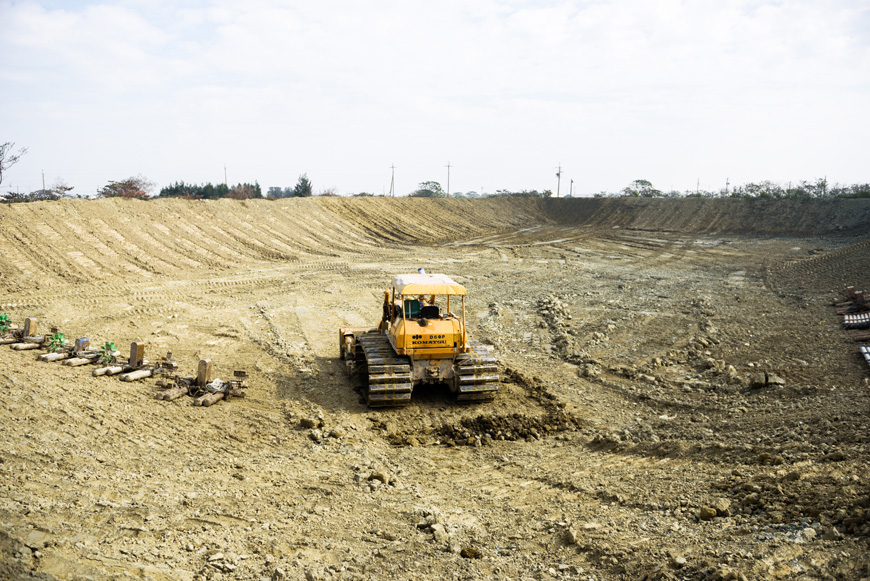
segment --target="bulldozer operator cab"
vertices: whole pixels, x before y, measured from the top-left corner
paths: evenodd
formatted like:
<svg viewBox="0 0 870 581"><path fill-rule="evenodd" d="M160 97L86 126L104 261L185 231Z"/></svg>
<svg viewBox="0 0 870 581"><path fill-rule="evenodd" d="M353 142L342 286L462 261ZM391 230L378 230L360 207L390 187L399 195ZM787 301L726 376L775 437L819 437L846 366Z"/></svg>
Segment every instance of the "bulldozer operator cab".
<svg viewBox="0 0 870 581"><path fill-rule="evenodd" d="M443 274L406 274L393 277L392 290L385 293L384 316L381 329L386 330L391 344L398 354L415 356L421 358L441 358L453 356L467 350L467 338L465 328L465 288Z"/></svg>

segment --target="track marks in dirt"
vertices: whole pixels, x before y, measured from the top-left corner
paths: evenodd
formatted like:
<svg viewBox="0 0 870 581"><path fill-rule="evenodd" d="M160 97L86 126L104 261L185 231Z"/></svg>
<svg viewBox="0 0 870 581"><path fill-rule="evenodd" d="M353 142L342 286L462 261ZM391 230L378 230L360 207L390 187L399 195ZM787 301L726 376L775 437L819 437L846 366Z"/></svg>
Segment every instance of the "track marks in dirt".
<svg viewBox="0 0 870 581"><path fill-rule="evenodd" d="M190 271L225 271L252 261L268 264L305 263L304 268L323 269L310 263L328 258L337 264L362 254L378 261L408 242L449 238L460 232L470 234L504 227L485 205L468 206L478 209L456 221L449 208L435 205L437 219L418 210L426 206L407 201L364 200L359 202L344 200L337 204L326 201L240 202L226 200L210 203L180 200L160 200L143 203L126 200L60 201L50 207L61 211L57 219L30 204L4 208L8 219L0 231L0 244L13 248L0 257L0 270L18 279L18 284L54 284L123 280L131 276L147 279L175 276ZM401 213L408 208L416 210L405 216ZM19 229L18 224L30 224Z"/></svg>
<svg viewBox="0 0 870 581"><path fill-rule="evenodd" d="M870 239L825 251L818 248L819 242L810 242L809 257L805 254L799 258L773 263L765 271L765 281L771 289L784 293L808 291L837 293L845 286L854 286L858 289L870 288L870 270L867 266L870 262Z"/></svg>

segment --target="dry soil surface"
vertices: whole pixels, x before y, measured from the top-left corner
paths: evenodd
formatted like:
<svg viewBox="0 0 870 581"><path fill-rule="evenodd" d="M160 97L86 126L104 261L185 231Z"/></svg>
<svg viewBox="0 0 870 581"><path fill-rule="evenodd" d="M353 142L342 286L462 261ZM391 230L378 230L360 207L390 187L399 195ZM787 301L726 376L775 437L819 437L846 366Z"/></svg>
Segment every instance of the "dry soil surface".
<svg viewBox="0 0 870 581"><path fill-rule="evenodd" d="M88 336L93 344L145 341L149 360L171 351L183 374L194 374L199 359L211 358L218 378L243 368L250 376L247 397L194 408L190 398L158 402L154 379L131 383L91 375L92 368L37 362L35 352L0 347L0 574L2 579L583 579L858 579L870 577L870 371L831 303L846 284L870 290L870 201L774 202L727 200L416 200L324 199L276 201L66 201L0 207L0 310L17 323L34 316L43 332L54 325L69 338ZM418 269L449 274L469 288L471 335L495 347L501 369L500 395L493 403L467 405L453 401L447 389L419 389L406 409L368 410L338 356L338 327L375 324L391 275Z"/></svg>

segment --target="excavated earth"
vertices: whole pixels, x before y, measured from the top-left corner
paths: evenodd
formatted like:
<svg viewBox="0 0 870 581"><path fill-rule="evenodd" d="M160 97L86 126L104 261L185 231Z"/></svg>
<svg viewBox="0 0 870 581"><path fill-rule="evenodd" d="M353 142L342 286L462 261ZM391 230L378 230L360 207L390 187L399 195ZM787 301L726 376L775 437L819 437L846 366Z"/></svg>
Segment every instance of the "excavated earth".
<svg viewBox="0 0 870 581"><path fill-rule="evenodd" d="M34 316L42 332L56 326L67 338L88 337L92 344L144 342L151 361L171 351L183 375L195 373L200 359L211 358L217 378L248 371L247 396L196 408L189 398L158 402L154 379L131 384L36 359L36 351L0 351L0 579L264 580L269 579L855 579L870 578L870 370L832 303L846 285L870 290L870 200L808 201L583 199L573 200L454 200L317 198L279 201L85 200L0 206L0 310L18 324ZM420 268L453 276L469 289L471 335L494 347L501 366L500 396L490 404L459 404L445 388L417 388L410 407L369 411L338 357L338 327L374 325L391 276Z"/></svg>

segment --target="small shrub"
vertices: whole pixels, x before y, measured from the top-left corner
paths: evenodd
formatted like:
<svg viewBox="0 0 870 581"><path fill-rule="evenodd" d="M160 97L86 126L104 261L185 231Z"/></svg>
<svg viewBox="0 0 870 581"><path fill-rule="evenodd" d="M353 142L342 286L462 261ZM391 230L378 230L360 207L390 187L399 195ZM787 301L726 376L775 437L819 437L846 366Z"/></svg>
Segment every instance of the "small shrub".
<svg viewBox="0 0 870 581"><path fill-rule="evenodd" d="M59 351L63 347L64 347L67 341L62 333L56 333L52 335L49 341L49 352L55 352Z"/></svg>
<svg viewBox="0 0 870 581"><path fill-rule="evenodd" d="M106 341L99 351L100 360L105 366L113 362L115 358L114 355L115 347L115 343Z"/></svg>

